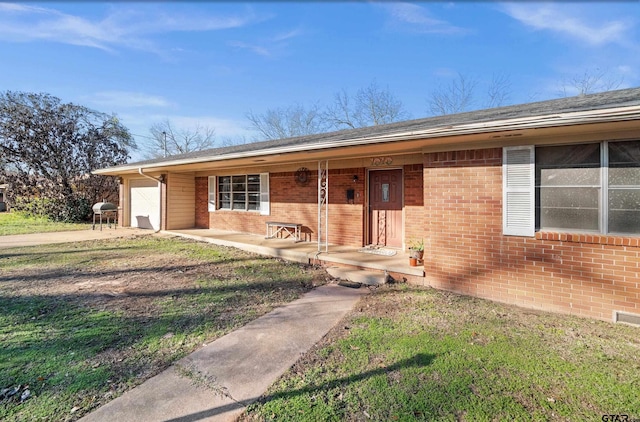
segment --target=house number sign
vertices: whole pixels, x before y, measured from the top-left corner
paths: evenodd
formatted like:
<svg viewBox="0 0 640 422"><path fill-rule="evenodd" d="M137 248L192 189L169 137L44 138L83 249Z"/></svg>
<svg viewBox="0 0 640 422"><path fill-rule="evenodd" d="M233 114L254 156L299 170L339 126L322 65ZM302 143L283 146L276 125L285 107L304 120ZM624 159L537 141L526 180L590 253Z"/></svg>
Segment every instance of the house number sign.
<svg viewBox="0 0 640 422"><path fill-rule="evenodd" d="M372 166L391 165L393 162L393 158L388 156L384 157L377 157L371 158L371 164Z"/></svg>

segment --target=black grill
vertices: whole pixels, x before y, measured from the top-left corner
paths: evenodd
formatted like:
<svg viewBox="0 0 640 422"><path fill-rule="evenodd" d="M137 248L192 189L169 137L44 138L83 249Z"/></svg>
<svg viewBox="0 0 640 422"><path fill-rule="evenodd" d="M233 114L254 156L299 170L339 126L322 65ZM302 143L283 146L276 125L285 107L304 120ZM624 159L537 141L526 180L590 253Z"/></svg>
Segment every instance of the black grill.
<svg viewBox="0 0 640 422"><path fill-rule="evenodd" d="M92 229L95 230L96 222L96 216L99 216L100 231L101 229L102 231L103 215L106 219L106 223L110 229L112 223L115 229L117 225L117 207L115 204L108 202L100 202L93 205L93 224Z"/></svg>

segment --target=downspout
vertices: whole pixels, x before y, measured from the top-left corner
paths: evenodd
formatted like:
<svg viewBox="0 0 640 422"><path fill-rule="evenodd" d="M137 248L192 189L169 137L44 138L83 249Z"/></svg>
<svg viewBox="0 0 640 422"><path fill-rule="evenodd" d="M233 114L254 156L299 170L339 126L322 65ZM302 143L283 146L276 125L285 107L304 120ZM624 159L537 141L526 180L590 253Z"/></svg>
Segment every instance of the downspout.
<svg viewBox="0 0 640 422"><path fill-rule="evenodd" d="M144 173L142 167L138 167L138 173L142 176L160 183L162 186L163 182L162 178L157 178L150 175ZM163 211L162 202L162 190L161 186L159 186L161 190L160 193L160 214L159 212L160 221L159 228L154 232L156 233L160 232L162 227L162 215Z"/></svg>
<svg viewBox="0 0 640 422"><path fill-rule="evenodd" d="M163 183L163 181L161 178L157 178L150 175L144 173L141 167L139 168L138 169L138 173L144 177L153 180L157 181L155 182Z"/></svg>

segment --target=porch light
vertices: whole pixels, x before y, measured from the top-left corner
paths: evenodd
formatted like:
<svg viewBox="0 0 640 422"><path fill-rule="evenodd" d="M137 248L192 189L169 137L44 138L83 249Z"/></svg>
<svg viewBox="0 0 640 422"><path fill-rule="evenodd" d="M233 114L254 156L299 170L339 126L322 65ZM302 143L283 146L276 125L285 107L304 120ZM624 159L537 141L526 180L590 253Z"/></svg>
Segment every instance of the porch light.
<svg viewBox="0 0 640 422"><path fill-rule="evenodd" d="M358 175L354 175L353 177L353 181L354 183L358 182L359 178L358 179Z"/></svg>

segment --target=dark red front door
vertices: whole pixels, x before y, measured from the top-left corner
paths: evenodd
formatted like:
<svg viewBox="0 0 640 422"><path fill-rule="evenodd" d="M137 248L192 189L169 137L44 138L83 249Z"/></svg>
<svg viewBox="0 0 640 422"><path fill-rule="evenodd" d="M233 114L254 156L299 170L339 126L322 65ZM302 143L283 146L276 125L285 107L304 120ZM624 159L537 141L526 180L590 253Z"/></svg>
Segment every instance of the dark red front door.
<svg viewBox="0 0 640 422"><path fill-rule="evenodd" d="M369 176L369 189L370 221L369 236L371 244L393 247L402 247L402 170L380 170L370 171Z"/></svg>

